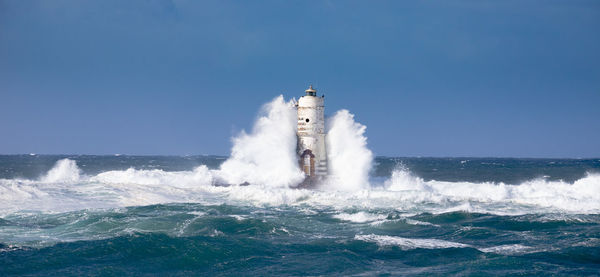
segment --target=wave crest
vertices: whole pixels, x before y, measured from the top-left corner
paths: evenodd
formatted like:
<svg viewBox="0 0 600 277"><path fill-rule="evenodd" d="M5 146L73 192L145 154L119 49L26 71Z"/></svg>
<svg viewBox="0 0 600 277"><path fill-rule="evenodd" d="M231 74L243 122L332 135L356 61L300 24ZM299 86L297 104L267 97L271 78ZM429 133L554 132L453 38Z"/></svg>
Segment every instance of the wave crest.
<svg viewBox="0 0 600 277"><path fill-rule="evenodd" d="M77 165L75 161L68 159L61 159L55 163L54 167L40 180L43 182L51 183L62 182L76 182L80 180L81 171Z"/></svg>
<svg viewBox="0 0 600 277"><path fill-rule="evenodd" d="M516 185L489 182L477 183L467 182L425 181L421 178L414 176L405 167L393 171L392 176L385 183L386 190L401 192L405 199L417 202L434 202L451 201L463 203L477 202L490 203L510 203L547 208L557 208L563 211L587 213L600 212L600 174L589 173L583 178L576 181L572 184L561 181L549 181L542 179L535 179ZM467 205L467 210L472 206Z"/></svg>
<svg viewBox="0 0 600 277"><path fill-rule="evenodd" d="M536 179L513 185L494 183L450 182L433 180L426 181L404 168L395 169L389 179L382 184L375 183L372 187L353 191L329 189L317 190L293 189L281 185L271 186L263 184L244 186L214 186L220 182L222 172L219 168L212 170L203 165L189 171L138 170L134 169L106 171L93 176L83 175L74 160L61 160L44 176L38 180L0 179L0 214L6 214L21 210L59 212L95 208L107 208L182 202L191 202L205 204L222 204L266 206L293 205L307 205L311 207L341 210L355 210L354 214L340 214L337 218L345 221L356 222L377 222L381 215L362 212L374 209L384 209L404 213L444 213L456 211L476 212L503 215L537 214L541 213L600 214L600 174L589 174L573 183Z"/></svg>

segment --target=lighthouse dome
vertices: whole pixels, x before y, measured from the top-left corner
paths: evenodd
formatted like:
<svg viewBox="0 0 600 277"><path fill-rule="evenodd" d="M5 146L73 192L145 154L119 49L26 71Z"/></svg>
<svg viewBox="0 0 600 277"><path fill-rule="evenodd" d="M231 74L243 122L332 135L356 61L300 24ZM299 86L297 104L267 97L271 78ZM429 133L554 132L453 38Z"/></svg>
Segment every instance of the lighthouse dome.
<svg viewBox="0 0 600 277"><path fill-rule="evenodd" d="M305 91L307 95L312 96L316 96L316 90L314 89L313 88L311 84L307 90L305 90Z"/></svg>

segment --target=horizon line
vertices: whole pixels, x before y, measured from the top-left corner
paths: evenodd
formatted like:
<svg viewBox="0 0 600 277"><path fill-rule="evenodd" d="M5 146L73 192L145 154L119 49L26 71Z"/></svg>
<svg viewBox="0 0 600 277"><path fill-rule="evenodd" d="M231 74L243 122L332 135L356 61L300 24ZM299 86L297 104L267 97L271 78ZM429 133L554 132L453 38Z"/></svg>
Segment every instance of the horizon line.
<svg viewBox="0 0 600 277"><path fill-rule="evenodd" d="M109 154L93 154L85 153L87 154L64 153L59 154L39 153L14 153L10 154L0 153L0 156L118 156L136 156L143 157L145 156L149 157L153 156L176 157L189 157L193 156L216 157L230 157L230 155L210 154L123 154L119 153ZM508 156L434 156L428 155L418 156L399 156L379 155L375 155L374 158L449 158L484 159L488 158L505 159L571 159L575 160L588 159L600 159L600 157L562 157L550 156L546 157Z"/></svg>

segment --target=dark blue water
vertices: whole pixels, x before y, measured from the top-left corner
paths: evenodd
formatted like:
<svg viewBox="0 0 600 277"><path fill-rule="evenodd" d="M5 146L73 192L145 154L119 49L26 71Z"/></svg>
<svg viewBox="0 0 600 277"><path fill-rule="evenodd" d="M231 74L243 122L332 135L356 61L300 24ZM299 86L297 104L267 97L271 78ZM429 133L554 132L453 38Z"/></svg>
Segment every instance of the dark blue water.
<svg viewBox="0 0 600 277"><path fill-rule="evenodd" d="M345 192L328 190L325 186L314 190L302 190L254 185L239 187L213 187L210 181L224 158L211 156L176 157L87 156L0 156L0 276L23 275L260 275L577 275L600 275L600 159L390 158L377 158L370 183L371 189Z"/></svg>

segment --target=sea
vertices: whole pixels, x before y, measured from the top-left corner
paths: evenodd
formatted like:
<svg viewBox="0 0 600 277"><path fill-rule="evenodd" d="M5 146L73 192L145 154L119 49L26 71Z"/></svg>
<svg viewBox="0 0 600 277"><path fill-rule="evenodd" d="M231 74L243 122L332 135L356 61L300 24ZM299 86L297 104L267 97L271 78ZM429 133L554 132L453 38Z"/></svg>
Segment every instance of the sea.
<svg viewBox="0 0 600 277"><path fill-rule="evenodd" d="M489 275L600 276L600 159L564 159L377 157L371 159L366 181L353 173L362 169L350 168L351 179L333 178L312 189L290 188L289 180L299 181L294 172L287 173L251 155L246 159L236 147L230 156L35 155L0 155L0 276L324 276L484 276Z"/></svg>
<svg viewBox="0 0 600 277"><path fill-rule="evenodd" d="M233 135L230 154L225 156L199 155L179 156L89 155L0 155L0 276L382 276L448 276L525 275L600 276L600 159L443 158L378 156L369 149L366 127L349 110L339 110L325 117L327 175L309 188L300 186L306 177L298 166L296 101L279 96L262 106L252 129Z"/></svg>

